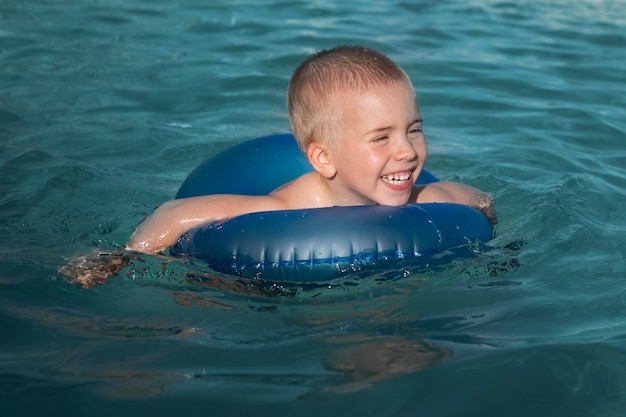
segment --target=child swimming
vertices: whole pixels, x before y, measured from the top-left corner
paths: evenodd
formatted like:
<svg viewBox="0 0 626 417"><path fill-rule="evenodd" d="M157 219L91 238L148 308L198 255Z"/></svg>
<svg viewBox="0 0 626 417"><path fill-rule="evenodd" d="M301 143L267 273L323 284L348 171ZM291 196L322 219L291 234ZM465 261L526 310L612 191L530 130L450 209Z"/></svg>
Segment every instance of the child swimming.
<svg viewBox="0 0 626 417"><path fill-rule="evenodd" d="M372 49L359 46L340 46L314 54L303 61L295 71L288 86L287 103L291 129L299 145L314 169L265 196L209 195L168 201L162 205L137 228L125 246L129 250L146 253L158 253L172 246L183 233L200 224L229 218L253 212L358 205L385 205L396 206L411 203L444 202L463 204L479 208L494 224L496 220L492 197L468 185L450 182L438 182L426 185L414 185L424 165L428 154L415 92L408 75L388 57Z"/></svg>
<svg viewBox="0 0 626 417"><path fill-rule="evenodd" d="M314 169L264 196L231 195L225 194L200 196L173 200L164 203L139 225L126 244L127 251L156 254L174 245L182 234L200 224L222 220L254 212L342 206L373 205L397 206L412 203L442 202L462 204L478 208L494 225L497 221L492 196L467 185L451 182L438 182L417 186L415 182L424 166L428 153L415 91L407 74L392 60L380 52L361 46L340 46L316 53L303 61L294 72L288 86L287 105L291 129L300 148ZM106 262L116 264L115 268L103 270L103 274L95 273L94 262L68 268L61 272L85 286L92 286L94 278L100 281L128 263L113 257Z"/></svg>

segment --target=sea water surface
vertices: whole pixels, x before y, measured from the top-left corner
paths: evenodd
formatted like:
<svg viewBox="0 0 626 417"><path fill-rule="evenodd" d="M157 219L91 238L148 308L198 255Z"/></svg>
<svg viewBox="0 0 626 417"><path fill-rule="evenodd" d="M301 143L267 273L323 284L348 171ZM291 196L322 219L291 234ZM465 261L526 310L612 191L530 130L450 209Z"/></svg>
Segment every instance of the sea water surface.
<svg viewBox="0 0 626 417"><path fill-rule="evenodd" d="M626 6L619 0L437 1L287 1L3 0L0 11L0 416L256 415L263 416L622 416L626 409L626 43ZM383 51L405 68L416 86L430 151L427 168L442 179L460 181L495 194L499 219L492 250L429 272L376 271L356 284L306 288L257 287L214 273L202 265L169 261L165 257L141 256L105 284L87 290L69 283L56 271L74 257L96 250L119 250L139 222L161 203L173 197L187 174L204 159L229 146L251 138L289 130L283 96L292 70L307 54L340 44L364 44Z"/></svg>

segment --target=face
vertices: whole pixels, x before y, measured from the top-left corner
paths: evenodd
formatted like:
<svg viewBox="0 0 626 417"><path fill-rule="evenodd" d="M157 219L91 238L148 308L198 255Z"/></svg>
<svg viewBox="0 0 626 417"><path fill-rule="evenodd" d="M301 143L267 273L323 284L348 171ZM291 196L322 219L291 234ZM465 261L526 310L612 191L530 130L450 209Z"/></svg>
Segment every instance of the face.
<svg viewBox="0 0 626 417"><path fill-rule="evenodd" d="M397 85L379 87L358 93L352 93L343 95L341 125L336 142L328 152L335 169L335 174L329 181L337 205L370 205L375 204L396 206L406 204L413 190L413 185L424 165L427 155L427 149L422 127L421 118L412 88L402 83Z"/></svg>

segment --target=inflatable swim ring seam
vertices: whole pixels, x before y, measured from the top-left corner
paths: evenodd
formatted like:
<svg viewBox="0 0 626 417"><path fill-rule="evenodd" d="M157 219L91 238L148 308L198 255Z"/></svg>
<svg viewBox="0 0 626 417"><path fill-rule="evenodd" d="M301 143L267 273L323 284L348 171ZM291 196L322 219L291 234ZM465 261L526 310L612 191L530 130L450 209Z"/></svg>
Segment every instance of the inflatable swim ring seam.
<svg viewBox="0 0 626 417"><path fill-rule="evenodd" d="M369 206L335 207L250 213L217 223L201 225L185 233L169 252L176 256L188 256L204 260L214 270L251 278L278 281L301 282L323 282L348 273L361 271L401 262L415 266L430 265L436 262L435 255L457 248L458 256L472 256L474 252L466 247L476 240L484 242L491 240L493 233L491 225L484 215L472 207L447 203L430 203L426 204L409 204L401 207ZM193 171L180 188L177 198L199 195L224 193L257 195L266 194L283 184L312 169L291 135L275 135L242 143L210 158ZM434 177L424 169L417 182L421 184L436 181Z"/></svg>

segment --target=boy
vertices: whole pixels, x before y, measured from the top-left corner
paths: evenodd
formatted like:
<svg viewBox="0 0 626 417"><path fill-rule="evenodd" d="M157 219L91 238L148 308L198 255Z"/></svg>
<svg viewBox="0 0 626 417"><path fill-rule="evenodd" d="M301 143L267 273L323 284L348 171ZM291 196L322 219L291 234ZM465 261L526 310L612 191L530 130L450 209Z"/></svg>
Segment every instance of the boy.
<svg viewBox="0 0 626 417"><path fill-rule="evenodd" d="M478 207L494 224L496 220L491 197L469 186L457 183L441 182L425 185L414 184L426 161L427 150L414 89L408 75L385 55L371 49L358 46L342 46L310 56L296 69L289 84L287 102L291 128L300 148L315 170L284 185L266 196L212 195L169 201L160 207L138 227L127 243L126 249L147 253L157 253L173 245L184 232L202 223L221 220L252 212L355 205L399 205L418 202L450 202Z"/></svg>
<svg viewBox="0 0 626 417"><path fill-rule="evenodd" d="M368 48L357 46L341 46L330 50L322 51L304 60L295 71L289 83L287 101L291 129L299 145L314 169L264 196L224 195L210 195L167 201L138 226L125 246L127 250L155 254L173 246L183 233L200 224L229 218L252 212L355 205L403 205L408 203L447 202L476 206L495 224L496 220L492 197L469 186L457 183L441 182L424 185L414 184L426 162L427 152L421 118L412 84L406 73L385 55ZM92 286L123 267L127 262L114 257L107 261L109 269L95 267L86 258L61 272L86 286Z"/></svg>

